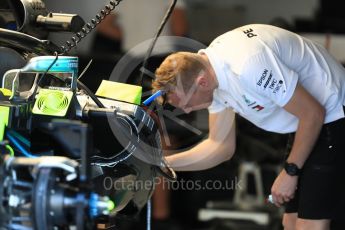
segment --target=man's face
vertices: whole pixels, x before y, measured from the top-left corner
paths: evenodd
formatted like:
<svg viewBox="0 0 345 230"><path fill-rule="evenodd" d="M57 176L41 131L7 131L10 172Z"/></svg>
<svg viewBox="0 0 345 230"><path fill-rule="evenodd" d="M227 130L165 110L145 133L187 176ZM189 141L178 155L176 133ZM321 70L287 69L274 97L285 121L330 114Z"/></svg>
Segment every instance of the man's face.
<svg viewBox="0 0 345 230"><path fill-rule="evenodd" d="M184 90L177 86L167 94L167 102L172 105L183 110L185 113L189 113L193 111L204 109L208 108L211 105L213 97L213 91L209 91L205 90L197 84L193 84L193 85L188 91L184 91Z"/></svg>

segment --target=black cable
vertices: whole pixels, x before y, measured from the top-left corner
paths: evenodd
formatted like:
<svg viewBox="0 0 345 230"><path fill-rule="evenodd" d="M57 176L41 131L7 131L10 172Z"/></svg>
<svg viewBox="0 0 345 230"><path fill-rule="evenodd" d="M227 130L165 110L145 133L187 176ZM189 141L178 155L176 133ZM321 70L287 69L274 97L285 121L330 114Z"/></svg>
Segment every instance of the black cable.
<svg viewBox="0 0 345 230"><path fill-rule="evenodd" d="M82 83L79 79L83 76L90 66L93 60L91 59L77 79L77 87L84 90L87 94L87 95L91 97L92 99L96 104L99 108L105 108L105 107L101 101L98 98L87 86Z"/></svg>
<svg viewBox="0 0 345 230"><path fill-rule="evenodd" d="M99 108L105 108L105 106L103 104L91 90L85 85L81 82L82 81L77 80L77 85L79 88L84 90L91 98L96 104Z"/></svg>
<svg viewBox="0 0 345 230"><path fill-rule="evenodd" d="M145 69L147 65L149 59L151 55L158 38L162 32L164 28L174 9L177 2L177 0L173 0L173 1L166 13L166 14L161 23L156 34L156 35L152 41L152 42L148 50L142 66L142 69ZM143 86L143 79L144 71L141 71L140 78L140 86Z"/></svg>

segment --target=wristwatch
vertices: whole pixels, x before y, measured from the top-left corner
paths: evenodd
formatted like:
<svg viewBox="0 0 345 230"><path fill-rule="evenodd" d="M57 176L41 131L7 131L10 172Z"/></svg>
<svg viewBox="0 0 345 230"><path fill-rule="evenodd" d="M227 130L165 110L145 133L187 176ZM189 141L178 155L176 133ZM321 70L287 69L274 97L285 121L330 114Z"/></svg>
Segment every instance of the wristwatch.
<svg viewBox="0 0 345 230"><path fill-rule="evenodd" d="M286 163L284 163L284 168L288 175L293 176L298 176L300 173L301 169L299 169L297 165L293 163L284 162Z"/></svg>

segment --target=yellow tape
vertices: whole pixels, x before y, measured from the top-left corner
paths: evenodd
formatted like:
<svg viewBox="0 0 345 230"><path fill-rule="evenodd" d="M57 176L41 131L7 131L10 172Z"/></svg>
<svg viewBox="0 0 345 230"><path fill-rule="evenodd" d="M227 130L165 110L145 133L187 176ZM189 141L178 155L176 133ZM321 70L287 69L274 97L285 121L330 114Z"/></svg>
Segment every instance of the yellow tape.
<svg viewBox="0 0 345 230"><path fill-rule="evenodd" d="M8 89L4 88L0 88L0 90L4 95L5 96L11 96L12 95L12 91Z"/></svg>
<svg viewBox="0 0 345 230"><path fill-rule="evenodd" d="M132 103L139 105L141 104L142 88L142 87L134 85L127 84L103 80L96 93L97 96L99 96L113 99L127 102Z"/></svg>

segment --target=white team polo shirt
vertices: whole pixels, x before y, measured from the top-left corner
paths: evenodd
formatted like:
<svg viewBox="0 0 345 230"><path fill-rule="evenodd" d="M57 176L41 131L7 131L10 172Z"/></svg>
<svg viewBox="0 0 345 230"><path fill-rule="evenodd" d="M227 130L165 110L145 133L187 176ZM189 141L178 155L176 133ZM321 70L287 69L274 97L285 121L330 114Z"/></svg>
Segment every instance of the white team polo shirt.
<svg viewBox="0 0 345 230"><path fill-rule="evenodd" d="M214 91L212 105L208 108L210 113L216 113L230 107L237 113L257 126L265 130L280 133L296 132L299 119L282 108L291 98L298 82L326 108L325 124L344 117L343 107L345 95L345 69L327 53L324 48L294 33L273 26L256 24L241 27L231 31L215 39L208 48L198 51L207 55L214 70L219 84L218 88Z"/></svg>

